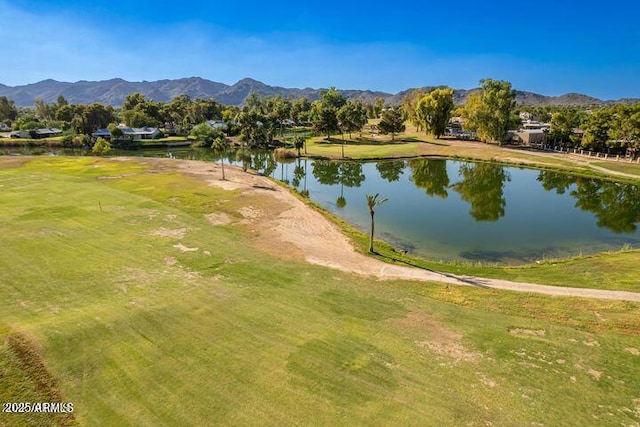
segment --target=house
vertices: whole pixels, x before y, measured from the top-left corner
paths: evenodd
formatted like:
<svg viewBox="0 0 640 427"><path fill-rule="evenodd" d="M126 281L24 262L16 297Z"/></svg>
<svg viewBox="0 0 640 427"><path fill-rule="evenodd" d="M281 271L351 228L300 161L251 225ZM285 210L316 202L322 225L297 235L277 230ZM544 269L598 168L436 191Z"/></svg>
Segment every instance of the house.
<svg viewBox="0 0 640 427"><path fill-rule="evenodd" d="M40 129L26 130L14 131L9 133L8 136L11 138L38 139L49 138L60 136L62 135L62 130L55 128L38 128Z"/></svg>
<svg viewBox="0 0 640 427"><path fill-rule="evenodd" d="M156 139L160 137L161 133L158 127L145 127L141 128L131 128L129 133L123 129L123 133L126 135L130 135L133 139Z"/></svg>
<svg viewBox="0 0 640 427"><path fill-rule="evenodd" d="M29 131L23 130L21 131L14 131L9 133L8 137L11 138L23 138L28 139L32 138L31 134Z"/></svg>
<svg viewBox="0 0 640 427"><path fill-rule="evenodd" d="M526 130L527 129L548 129L550 128L550 124L532 120L526 120L522 122L522 128Z"/></svg>
<svg viewBox="0 0 640 427"><path fill-rule="evenodd" d="M155 139L161 136L160 128L154 127L130 128L123 124L117 125L122 131L124 135L132 139Z"/></svg>
<svg viewBox="0 0 640 427"><path fill-rule="evenodd" d="M547 132L543 129L522 129L514 133L516 134L517 140L521 143L525 145L538 144L542 144L546 143L546 138Z"/></svg>
<svg viewBox="0 0 640 427"><path fill-rule="evenodd" d="M57 137L62 135L62 130L57 128L38 128L40 129L35 129L33 132L33 137L38 139L45 138Z"/></svg>
<svg viewBox="0 0 640 427"><path fill-rule="evenodd" d="M110 140L112 137L111 133L109 129L103 128L97 130L91 134L92 137L97 139L101 137L102 138L106 140Z"/></svg>
<svg viewBox="0 0 640 427"><path fill-rule="evenodd" d="M130 128L123 124L118 125L118 127L123 133L123 137L117 139L122 139L126 140L131 139L156 139L162 135L158 127ZM90 135L94 138L98 138L100 137L107 140L111 140L113 137L109 129L102 128L97 130Z"/></svg>
<svg viewBox="0 0 640 427"><path fill-rule="evenodd" d="M234 125L235 123L234 121L226 122L223 120L209 120L205 122L207 123L206 124L213 128L215 130L221 129L222 130L227 130L229 126L230 125Z"/></svg>

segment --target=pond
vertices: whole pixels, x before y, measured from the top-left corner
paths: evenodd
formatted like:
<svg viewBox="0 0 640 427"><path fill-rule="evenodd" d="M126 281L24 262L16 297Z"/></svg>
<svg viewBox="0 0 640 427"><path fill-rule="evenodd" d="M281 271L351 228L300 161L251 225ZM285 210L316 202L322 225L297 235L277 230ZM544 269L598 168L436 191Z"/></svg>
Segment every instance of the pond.
<svg viewBox="0 0 640 427"><path fill-rule="evenodd" d="M366 194L378 193L389 200L375 210L377 236L414 255L437 260L459 260L517 264L544 259L621 249L626 246L640 247L640 232L636 229L640 219L640 190L637 186L569 175L563 173L503 166L490 163L479 163L437 159L419 159L403 161L357 162L336 162L324 160L290 159L277 161L268 152L256 152L246 160L253 169L287 183L299 191L307 190L311 199L329 211L364 231L368 230L370 218L366 204ZM216 157L207 149L174 149L127 152L123 154L216 161ZM228 153L227 160L237 164L235 153ZM83 154L63 151L59 154Z"/></svg>

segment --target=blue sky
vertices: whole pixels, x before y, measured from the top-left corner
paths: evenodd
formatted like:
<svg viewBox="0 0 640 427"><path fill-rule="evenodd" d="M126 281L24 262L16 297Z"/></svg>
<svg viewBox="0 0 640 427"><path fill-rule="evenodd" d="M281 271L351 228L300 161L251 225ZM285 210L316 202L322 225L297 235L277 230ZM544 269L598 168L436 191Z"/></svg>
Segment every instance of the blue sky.
<svg viewBox="0 0 640 427"><path fill-rule="evenodd" d="M551 95L579 92L606 99L640 96L640 5L632 0L613 0L606 3L568 0L525 2L500 1L486 2L459 0L455 2L405 1L386 2L314 1L178 1L73 0L65 1L0 0L1 33L3 65L0 69L0 83L13 86L51 78L62 81L99 80L120 77L130 80L154 80L197 76L229 84L248 76L268 84L289 87L337 87L343 89L369 89L395 92L412 87L443 84L456 88L475 88L481 78L509 79L515 88Z"/></svg>

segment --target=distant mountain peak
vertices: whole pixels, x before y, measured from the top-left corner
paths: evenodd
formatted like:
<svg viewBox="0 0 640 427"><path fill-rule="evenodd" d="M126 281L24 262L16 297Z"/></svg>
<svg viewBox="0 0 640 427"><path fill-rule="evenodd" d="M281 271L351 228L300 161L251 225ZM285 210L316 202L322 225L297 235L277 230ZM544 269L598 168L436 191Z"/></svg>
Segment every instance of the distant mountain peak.
<svg viewBox="0 0 640 427"><path fill-rule="evenodd" d="M247 76L232 85L211 81L197 76L176 79L168 79L153 81L130 82L121 78L99 81L61 82L51 79L31 84L12 87L0 84L0 96L6 96L11 99L19 106L33 106L35 98L41 98L48 103L55 103L59 95L63 95L70 103L89 104L95 102L117 106L122 104L127 95L138 92L156 101L167 102L180 95L187 95L193 98L213 98L226 105L241 105L248 94L254 91L264 97L279 95L289 99L296 99L304 96L311 101L317 100L325 89L319 88L287 88L269 85ZM606 102L583 94L571 93L560 96L546 96L530 92L517 91L517 102L521 105L574 105L589 106ZM405 95L414 89L409 89L396 94L367 90L339 90L348 99L359 99L365 102L373 102L375 98L380 97L393 106L401 104ZM454 91L454 102L459 105L465 102L468 95L477 89L459 89ZM636 99L624 99L608 103L619 102L631 103L640 101ZM428 89L437 86L424 86Z"/></svg>

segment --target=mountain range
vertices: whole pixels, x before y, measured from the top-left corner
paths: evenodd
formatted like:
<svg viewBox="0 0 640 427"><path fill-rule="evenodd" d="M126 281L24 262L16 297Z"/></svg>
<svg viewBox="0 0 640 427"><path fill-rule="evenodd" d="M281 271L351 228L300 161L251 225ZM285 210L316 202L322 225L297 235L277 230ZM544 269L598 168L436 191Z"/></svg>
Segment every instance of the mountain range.
<svg viewBox="0 0 640 427"><path fill-rule="evenodd" d="M213 98L224 105L241 105L248 94L254 92L262 96L280 95L286 98L295 99L304 96L311 101L318 99L324 89L302 88L287 88L268 85L250 78L245 78L232 85L212 81L198 77L169 80L131 82L118 78L101 81L80 81L73 83L56 81L50 79L31 84L12 87L0 84L0 96L5 96L14 101L17 106L33 106L35 98L41 98L47 103L54 103L61 94L72 104L86 104L97 102L107 105L120 106L127 95L138 92L155 101L167 102L179 95L185 94L193 98ZM516 100L519 105L535 106L542 105L566 105L589 106L616 103L640 103L640 99L626 99L604 101L584 94L571 93L560 96L549 96L518 90ZM365 102L372 102L380 96L390 105L399 105L405 95L413 89L408 89L395 94L368 90L339 90L348 99L359 99ZM457 105L463 104L467 96L476 89L455 89L454 100ZM429 90L432 86L423 88Z"/></svg>

